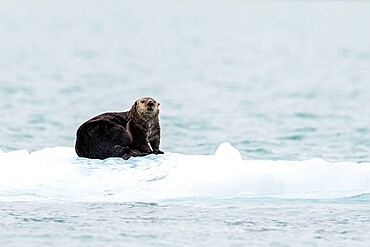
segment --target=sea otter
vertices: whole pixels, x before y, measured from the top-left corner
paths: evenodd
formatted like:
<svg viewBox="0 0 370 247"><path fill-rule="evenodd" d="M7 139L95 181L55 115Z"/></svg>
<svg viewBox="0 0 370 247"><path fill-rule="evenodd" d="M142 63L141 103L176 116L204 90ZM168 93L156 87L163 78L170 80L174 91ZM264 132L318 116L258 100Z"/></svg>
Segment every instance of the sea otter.
<svg viewBox="0 0 370 247"><path fill-rule="evenodd" d="M110 157L120 157L126 160L133 156L144 156L150 154L164 154L159 148L160 141L159 108L158 110L159 103L152 98L148 97L137 99L129 111L123 112L109 112L98 115L83 123L78 129L76 133L76 138L75 149L78 156L95 159L104 159Z"/></svg>

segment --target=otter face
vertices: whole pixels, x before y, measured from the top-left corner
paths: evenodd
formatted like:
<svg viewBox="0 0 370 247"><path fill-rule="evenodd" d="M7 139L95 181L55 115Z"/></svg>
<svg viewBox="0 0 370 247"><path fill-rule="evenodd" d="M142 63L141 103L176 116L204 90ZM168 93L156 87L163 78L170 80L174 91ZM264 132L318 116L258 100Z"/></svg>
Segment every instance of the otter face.
<svg viewBox="0 0 370 247"><path fill-rule="evenodd" d="M136 99L135 106L135 107L138 113L142 115L151 115L158 114L159 111L158 106L161 104L152 98L148 97L144 97L137 100Z"/></svg>

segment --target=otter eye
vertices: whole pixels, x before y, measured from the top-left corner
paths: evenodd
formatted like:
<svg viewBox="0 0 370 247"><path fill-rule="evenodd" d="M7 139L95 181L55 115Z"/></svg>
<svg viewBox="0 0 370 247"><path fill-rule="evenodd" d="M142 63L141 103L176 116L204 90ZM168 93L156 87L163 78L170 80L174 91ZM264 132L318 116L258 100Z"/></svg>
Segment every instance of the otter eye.
<svg viewBox="0 0 370 247"><path fill-rule="evenodd" d="M144 99L143 101L142 99L141 103L145 103Z"/></svg>

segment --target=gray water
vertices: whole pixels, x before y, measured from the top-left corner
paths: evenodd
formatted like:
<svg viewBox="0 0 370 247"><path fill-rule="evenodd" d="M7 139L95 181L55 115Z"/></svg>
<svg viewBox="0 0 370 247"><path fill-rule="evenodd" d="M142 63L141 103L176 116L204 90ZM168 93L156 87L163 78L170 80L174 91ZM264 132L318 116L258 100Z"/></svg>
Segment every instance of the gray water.
<svg viewBox="0 0 370 247"><path fill-rule="evenodd" d="M209 201L205 202L200 201L176 203L146 204L141 203L111 204L59 204L35 205L31 203L8 203L2 206L2 221L7 222L8 226L1 239L2 246L18 246L17 241L22 242L24 246L290 246L367 246L370 239L368 232L369 218L369 210L367 205L363 204L323 202L319 203L311 202L267 202L262 201Z"/></svg>
<svg viewBox="0 0 370 247"><path fill-rule="evenodd" d="M212 155L220 143L228 141L235 146L246 160L292 160L296 161L319 158L332 162L348 161L355 162L370 161L370 109L368 105L370 90L370 3L366 1L79 1L16 1L5 0L0 3L0 149L5 152L25 149L31 152L48 147L62 146L73 147L76 129L85 120L104 111L127 111L136 99L143 96L151 96L161 103L162 150L174 153ZM369 240L369 212L367 205L369 201L365 195L364 200L353 199L328 201L302 200L207 200L187 199L143 204L135 202L110 203L54 202L1 202L0 241L2 246L118 246L124 245L141 246L149 245L160 246L217 245L221 246L270 245L326 245L365 245Z"/></svg>

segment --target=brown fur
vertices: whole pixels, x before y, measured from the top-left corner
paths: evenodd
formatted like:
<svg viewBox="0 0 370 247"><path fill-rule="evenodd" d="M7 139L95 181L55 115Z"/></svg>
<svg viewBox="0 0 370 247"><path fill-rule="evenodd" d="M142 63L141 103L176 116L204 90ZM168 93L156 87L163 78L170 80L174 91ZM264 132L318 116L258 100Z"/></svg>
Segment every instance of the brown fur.
<svg viewBox="0 0 370 247"><path fill-rule="evenodd" d="M129 111L123 112L114 112L104 113L92 118L81 125L77 131L76 136L76 142L75 149L77 154L81 157L104 159L110 157L121 157L128 160L131 156L142 156L150 154L164 154L159 148L160 141L159 108L158 110L159 103L149 97L137 99Z"/></svg>

